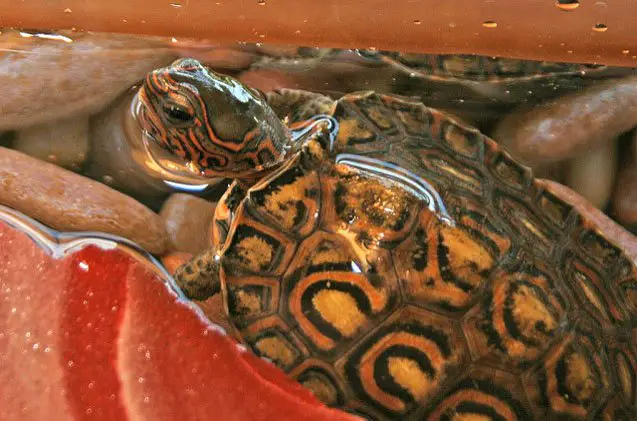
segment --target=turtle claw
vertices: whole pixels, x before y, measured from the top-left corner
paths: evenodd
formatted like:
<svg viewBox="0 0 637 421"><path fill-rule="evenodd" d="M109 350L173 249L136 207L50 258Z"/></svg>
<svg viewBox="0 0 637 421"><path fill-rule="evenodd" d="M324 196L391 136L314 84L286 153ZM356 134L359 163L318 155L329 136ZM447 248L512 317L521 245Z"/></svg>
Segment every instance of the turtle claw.
<svg viewBox="0 0 637 421"><path fill-rule="evenodd" d="M174 278L178 286L187 298L199 301L202 301L220 292L221 290L221 283L219 275L220 266L216 256L216 249L212 248L203 252L188 262L179 267L174 274Z"/></svg>

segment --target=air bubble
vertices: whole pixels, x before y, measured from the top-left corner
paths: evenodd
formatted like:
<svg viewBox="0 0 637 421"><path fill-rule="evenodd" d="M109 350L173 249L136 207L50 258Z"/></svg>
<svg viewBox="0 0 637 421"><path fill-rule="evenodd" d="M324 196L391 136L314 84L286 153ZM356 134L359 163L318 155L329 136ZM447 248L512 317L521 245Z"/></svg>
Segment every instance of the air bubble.
<svg viewBox="0 0 637 421"><path fill-rule="evenodd" d="M174 8L180 8L183 6L179 3L170 3L170 6Z"/></svg>
<svg viewBox="0 0 637 421"><path fill-rule="evenodd" d="M572 11L578 8L580 5L578 0L557 0L555 4L555 6L559 9L563 11Z"/></svg>
<svg viewBox="0 0 637 421"><path fill-rule="evenodd" d="M629 51L631 50L625 49L623 51L622 49L622 54L627 55L631 52Z"/></svg>
<svg viewBox="0 0 637 421"><path fill-rule="evenodd" d="M597 23L592 27L593 31L600 32L606 32L608 29L607 25L601 23Z"/></svg>
<svg viewBox="0 0 637 421"><path fill-rule="evenodd" d="M415 25L421 25L422 23L422 21L420 20L414 20L413 23Z"/></svg>
<svg viewBox="0 0 637 421"><path fill-rule="evenodd" d="M486 28L491 29L495 28L498 26L497 22L488 20L482 23L482 26Z"/></svg>
<svg viewBox="0 0 637 421"><path fill-rule="evenodd" d="M64 8L64 13L70 14L71 12L72 14L72 9L68 8L66 8L65 10Z"/></svg>
<svg viewBox="0 0 637 421"><path fill-rule="evenodd" d="M264 0L258 0L257 3L260 6L264 6L266 5L266 1Z"/></svg>

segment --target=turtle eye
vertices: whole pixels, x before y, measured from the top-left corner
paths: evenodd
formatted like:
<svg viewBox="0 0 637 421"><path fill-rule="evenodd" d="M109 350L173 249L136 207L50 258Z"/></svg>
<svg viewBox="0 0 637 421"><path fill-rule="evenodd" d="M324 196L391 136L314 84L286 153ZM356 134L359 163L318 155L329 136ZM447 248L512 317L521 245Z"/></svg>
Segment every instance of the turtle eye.
<svg viewBox="0 0 637 421"><path fill-rule="evenodd" d="M174 104L167 104L164 108L164 112L172 122L179 123L189 123L194 119L194 115L191 110L187 109L182 106Z"/></svg>

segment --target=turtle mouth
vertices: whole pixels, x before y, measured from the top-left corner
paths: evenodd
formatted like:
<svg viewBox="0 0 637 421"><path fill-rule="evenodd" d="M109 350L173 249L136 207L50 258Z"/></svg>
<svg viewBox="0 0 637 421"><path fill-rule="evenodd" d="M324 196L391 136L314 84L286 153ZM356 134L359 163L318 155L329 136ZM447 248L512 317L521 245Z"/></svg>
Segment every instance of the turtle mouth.
<svg viewBox="0 0 637 421"><path fill-rule="evenodd" d="M148 93L148 90L144 83L135 96L132 105L132 111L135 118L138 121L141 128L145 135L149 137L160 147L164 148L166 144L160 128L161 126L161 121L159 116Z"/></svg>

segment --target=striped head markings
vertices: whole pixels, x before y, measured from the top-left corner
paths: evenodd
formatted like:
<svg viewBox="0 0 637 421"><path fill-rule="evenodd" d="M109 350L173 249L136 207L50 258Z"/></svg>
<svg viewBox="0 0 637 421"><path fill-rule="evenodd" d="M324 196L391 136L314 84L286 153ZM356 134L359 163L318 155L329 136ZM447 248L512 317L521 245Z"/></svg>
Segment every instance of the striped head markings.
<svg viewBox="0 0 637 421"><path fill-rule="evenodd" d="M158 146L172 154L178 162L198 175L214 177L238 177L247 176L281 162L289 140L288 130L258 92L230 77L218 74L194 59L180 59L167 67L155 70L148 74L137 96L139 104L137 117L144 131Z"/></svg>

